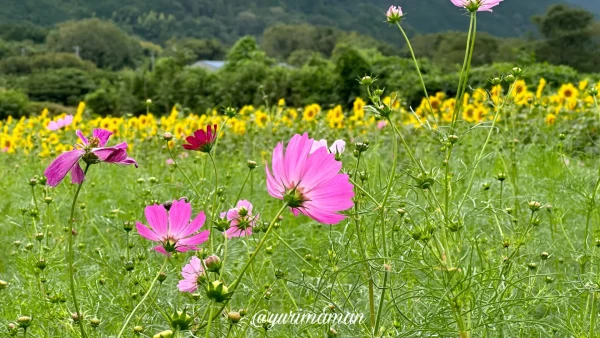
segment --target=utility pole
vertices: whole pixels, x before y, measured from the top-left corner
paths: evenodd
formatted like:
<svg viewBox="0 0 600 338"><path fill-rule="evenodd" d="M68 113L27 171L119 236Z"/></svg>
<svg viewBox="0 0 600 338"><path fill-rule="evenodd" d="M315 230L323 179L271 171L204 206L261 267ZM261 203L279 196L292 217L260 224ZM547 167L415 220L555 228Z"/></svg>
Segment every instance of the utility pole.
<svg viewBox="0 0 600 338"><path fill-rule="evenodd" d="M21 56L25 56L25 47L21 47Z"/></svg>
<svg viewBox="0 0 600 338"><path fill-rule="evenodd" d="M155 61L155 52L153 51L151 51L151 69L149 70L154 71Z"/></svg>
<svg viewBox="0 0 600 338"><path fill-rule="evenodd" d="M77 57L80 57L80 47L78 46L74 46L75 53Z"/></svg>

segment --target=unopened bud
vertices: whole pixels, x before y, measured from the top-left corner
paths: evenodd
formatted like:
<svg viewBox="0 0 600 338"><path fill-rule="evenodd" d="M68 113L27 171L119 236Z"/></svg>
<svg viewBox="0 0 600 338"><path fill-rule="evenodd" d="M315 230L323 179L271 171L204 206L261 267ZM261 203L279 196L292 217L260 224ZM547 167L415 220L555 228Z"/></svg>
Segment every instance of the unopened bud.
<svg viewBox="0 0 600 338"><path fill-rule="evenodd" d="M367 86L371 86L374 82L373 78L370 76L365 76L361 78L359 82L360 82L361 85Z"/></svg>
<svg viewBox="0 0 600 338"><path fill-rule="evenodd" d="M32 318L28 316L22 316L17 318L17 323L19 326L20 327L24 329L28 328L31 324L32 320Z"/></svg>
<svg viewBox="0 0 600 338"><path fill-rule="evenodd" d="M238 323L241 319L242 316L241 316L239 312L229 312L227 316L228 320L232 323L234 324Z"/></svg>
<svg viewBox="0 0 600 338"><path fill-rule="evenodd" d="M530 201L528 204L530 210L534 212L537 211L539 211L541 207L541 203L536 201Z"/></svg>
<svg viewBox="0 0 600 338"><path fill-rule="evenodd" d="M90 324L93 328L97 328L100 324L101 322L98 318L94 318L90 320Z"/></svg>
<svg viewBox="0 0 600 338"><path fill-rule="evenodd" d="M173 137L172 133L169 132L165 132L163 135L163 139L166 141L170 141L174 138Z"/></svg>
<svg viewBox="0 0 600 338"><path fill-rule="evenodd" d="M210 255L212 256L207 257L204 262L205 265L207 270L211 272L216 272L217 274L220 270L221 266L221 261L219 257L215 255Z"/></svg>
<svg viewBox="0 0 600 338"><path fill-rule="evenodd" d="M250 170L255 169L257 166L257 162L250 160L248 160L247 165Z"/></svg>

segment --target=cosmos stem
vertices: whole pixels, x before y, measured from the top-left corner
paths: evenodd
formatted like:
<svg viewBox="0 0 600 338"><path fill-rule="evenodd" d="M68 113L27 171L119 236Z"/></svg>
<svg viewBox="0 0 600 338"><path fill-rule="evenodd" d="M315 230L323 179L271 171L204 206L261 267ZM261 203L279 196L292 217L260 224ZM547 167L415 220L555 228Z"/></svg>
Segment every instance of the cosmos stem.
<svg viewBox="0 0 600 338"><path fill-rule="evenodd" d="M78 186L75 193L72 204L69 218L70 230L68 236L68 243L67 260L70 283L70 289L73 300L76 313L79 319L78 321L82 338L86 337L85 329L83 323L83 315L80 311L80 309L76 294L75 285L74 267L73 236L74 238L73 230L74 218L75 206L80 192L84 182L83 180ZM86 167L84 171L84 176L86 175L90 166L89 164L86 164Z"/></svg>
<svg viewBox="0 0 600 338"><path fill-rule="evenodd" d="M150 286L140 301L127 317L117 337L118 338L122 337L123 334L126 328L133 316L148 297L149 296L159 277L162 272L163 272L166 265L169 259L169 255L166 255L163 263L161 267L159 272L157 273Z"/></svg>

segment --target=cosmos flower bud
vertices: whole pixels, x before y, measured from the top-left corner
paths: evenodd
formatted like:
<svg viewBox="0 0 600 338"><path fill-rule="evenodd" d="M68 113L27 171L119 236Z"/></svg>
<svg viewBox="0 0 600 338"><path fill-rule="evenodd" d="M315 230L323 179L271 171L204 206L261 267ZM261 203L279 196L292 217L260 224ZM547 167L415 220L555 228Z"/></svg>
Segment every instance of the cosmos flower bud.
<svg viewBox="0 0 600 338"><path fill-rule="evenodd" d="M509 83L512 83L516 81L516 79L514 75L510 74L509 74L505 77L505 81Z"/></svg>
<svg viewBox="0 0 600 338"><path fill-rule="evenodd" d="M534 212L539 211L541 208L541 203L536 201L530 201L528 204L529 209Z"/></svg>
<svg viewBox="0 0 600 338"><path fill-rule="evenodd" d="M360 153L367 151L370 145L370 142L368 141L364 141L366 142L356 142L355 145L356 150Z"/></svg>
<svg viewBox="0 0 600 338"><path fill-rule="evenodd" d="M44 233L40 232L35 235L35 239L38 241L40 241L44 239Z"/></svg>
<svg viewBox="0 0 600 338"><path fill-rule="evenodd" d="M47 266L47 264L44 258L40 258L35 264L37 268L43 271Z"/></svg>
<svg viewBox="0 0 600 338"><path fill-rule="evenodd" d="M27 316L22 316L17 318L17 322L18 326L24 329L26 329L31 325L32 319L31 317Z"/></svg>
<svg viewBox="0 0 600 338"><path fill-rule="evenodd" d="M213 272L219 273L221 266L221 261L219 257L215 255L210 255L212 256L207 257L204 262L205 266L208 271Z"/></svg>
<svg viewBox="0 0 600 338"><path fill-rule="evenodd" d="M8 285L8 283L6 281L2 280L0 280L0 290L6 289Z"/></svg>
<svg viewBox="0 0 600 338"><path fill-rule="evenodd" d="M404 15L402 10L401 7L397 6L390 6L390 7L386 13L387 21L391 24L395 24L399 23Z"/></svg>
<svg viewBox="0 0 600 338"><path fill-rule="evenodd" d="M169 132L165 132L163 135L163 139L166 141L170 141L174 138L173 137L172 133Z"/></svg>
<svg viewBox="0 0 600 338"><path fill-rule="evenodd" d="M38 178L36 177L34 177L29 180L29 185L32 186L32 187L37 185L38 183Z"/></svg>
<svg viewBox="0 0 600 338"><path fill-rule="evenodd" d="M171 327L175 330L183 331L188 330L190 326L193 321L193 317L187 314L187 309L182 310L184 311L180 311L174 312L172 316L170 321Z"/></svg>
<svg viewBox="0 0 600 338"><path fill-rule="evenodd" d="M502 79L499 77L495 77L491 79L490 78L490 83L495 86L500 85L502 83Z"/></svg>
<svg viewBox="0 0 600 338"><path fill-rule="evenodd" d="M220 231L223 232L227 231L230 227L231 223L226 217L218 219L215 223L215 228Z"/></svg>
<svg viewBox="0 0 600 338"><path fill-rule="evenodd" d="M206 294L208 298L217 303L221 303L227 300L231 297L231 293L228 292L228 288L220 281L212 281L214 282L209 282L205 288Z"/></svg>
<svg viewBox="0 0 600 338"><path fill-rule="evenodd" d="M98 318L94 318L90 320L90 324L93 328L97 328L100 324L101 322Z"/></svg>
<svg viewBox="0 0 600 338"><path fill-rule="evenodd" d="M499 173L496 175L496 179L501 182L503 182L506 178L506 174L504 173Z"/></svg>
<svg viewBox="0 0 600 338"><path fill-rule="evenodd" d="M522 76L523 70L522 69L518 67L514 67L511 72L511 74L515 76L517 78L521 77Z"/></svg>
<svg viewBox="0 0 600 338"><path fill-rule="evenodd" d="M250 170L255 169L257 166L257 162L250 160L248 160L247 165Z"/></svg>
<svg viewBox="0 0 600 338"><path fill-rule="evenodd" d="M129 261L127 262L126 262L124 267L126 271L130 271L129 272L134 270L135 266L133 261Z"/></svg>
<svg viewBox="0 0 600 338"><path fill-rule="evenodd" d="M285 277L285 272L283 270L279 269L277 269L275 273L275 277L278 279L280 279L284 277Z"/></svg>
<svg viewBox="0 0 600 338"><path fill-rule="evenodd" d="M143 327L138 325L139 326L135 326L133 329L135 335L140 335L144 330L144 328Z"/></svg>
<svg viewBox="0 0 600 338"><path fill-rule="evenodd" d="M161 283L165 281L167 277L167 274L166 273L161 271L158 276L157 280Z"/></svg>
<svg viewBox="0 0 600 338"><path fill-rule="evenodd" d="M146 104L149 105L153 104L152 103L152 101L150 98L146 100Z"/></svg>
<svg viewBox="0 0 600 338"><path fill-rule="evenodd" d="M234 311L227 313L227 319L233 324L234 324L238 323L241 319L242 316L241 316L239 312L232 312Z"/></svg>
<svg viewBox="0 0 600 338"><path fill-rule="evenodd" d="M236 109L232 107L227 107L223 109L223 114L230 118L234 117L238 114L237 109Z"/></svg>
<svg viewBox="0 0 600 338"><path fill-rule="evenodd" d="M53 198L49 196L48 196L44 198L44 202L47 204L51 204L53 202Z"/></svg>
<svg viewBox="0 0 600 338"><path fill-rule="evenodd" d="M540 255L541 259L544 260L548 259L549 255L549 253L547 252L542 252Z"/></svg>
<svg viewBox="0 0 600 338"><path fill-rule="evenodd" d="M173 331L171 330L167 330L160 332L154 335L153 338L172 338L173 336Z"/></svg>
<svg viewBox="0 0 600 338"><path fill-rule="evenodd" d="M365 76L361 78L359 82L360 82L361 85L367 86L371 86L375 81L371 76Z"/></svg>
<svg viewBox="0 0 600 338"><path fill-rule="evenodd" d="M78 313L72 313L71 316L71 320L72 318L73 322L78 323L80 319L80 317Z"/></svg>

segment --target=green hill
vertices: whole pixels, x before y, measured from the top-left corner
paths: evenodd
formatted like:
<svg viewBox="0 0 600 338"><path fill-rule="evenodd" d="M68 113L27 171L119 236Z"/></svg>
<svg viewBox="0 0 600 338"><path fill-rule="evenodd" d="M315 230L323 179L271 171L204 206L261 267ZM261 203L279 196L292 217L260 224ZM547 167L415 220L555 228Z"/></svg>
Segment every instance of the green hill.
<svg viewBox="0 0 600 338"><path fill-rule="evenodd" d="M5 0L0 11L0 22L6 23L29 22L44 26L51 26L67 20L95 17L112 20L130 32L154 42L163 42L172 37L218 38L227 43L232 43L240 37L248 34L258 36L268 27L279 23L292 24L306 23L337 27L341 29L355 31L392 42L400 41L399 35L384 23L384 12L392 2L387 0L173 0ZM452 5L449 0L404 0L397 1L408 15L404 25L410 33L432 33L450 30L466 30L468 23L464 13ZM549 5L560 2L560 0L538 0L534 1L506 0L492 13L482 13L479 22L480 30L502 37L520 36L535 29L530 19L534 15L543 13ZM570 0L582 4L585 0Z"/></svg>

